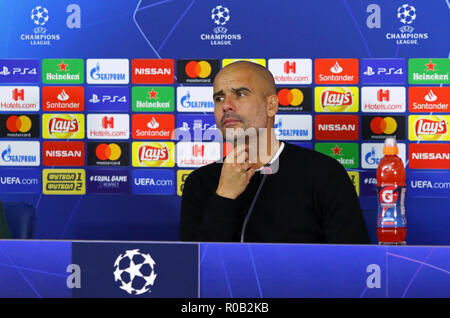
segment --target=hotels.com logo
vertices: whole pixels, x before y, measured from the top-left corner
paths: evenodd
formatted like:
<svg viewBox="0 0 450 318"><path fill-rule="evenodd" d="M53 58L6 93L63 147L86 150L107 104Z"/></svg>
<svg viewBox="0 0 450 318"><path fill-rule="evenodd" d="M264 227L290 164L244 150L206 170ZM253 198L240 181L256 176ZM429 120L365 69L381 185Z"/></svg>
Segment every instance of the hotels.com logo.
<svg viewBox="0 0 450 318"><path fill-rule="evenodd" d="M19 89L15 88L12 93L13 100L17 101L22 100L20 101L24 101L24 89Z"/></svg>
<svg viewBox="0 0 450 318"><path fill-rule="evenodd" d="M132 84L174 84L174 59L132 59Z"/></svg>
<svg viewBox="0 0 450 318"><path fill-rule="evenodd" d="M112 130L114 127L114 117L112 117L104 116L102 119L102 127L105 129L111 128Z"/></svg>

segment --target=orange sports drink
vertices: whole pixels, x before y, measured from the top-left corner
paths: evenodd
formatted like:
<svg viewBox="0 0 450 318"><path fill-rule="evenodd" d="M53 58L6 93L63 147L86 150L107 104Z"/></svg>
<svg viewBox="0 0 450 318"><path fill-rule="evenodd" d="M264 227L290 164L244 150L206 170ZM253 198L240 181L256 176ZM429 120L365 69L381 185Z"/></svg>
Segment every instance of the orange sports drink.
<svg viewBox="0 0 450 318"><path fill-rule="evenodd" d="M389 245L405 245L406 231L406 225L405 208L404 204L406 191L406 175L404 166L402 160L397 156L398 152L397 142L395 138L386 138L383 150L384 157L380 161L377 170L377 190L378 206L377 229L377 236L380 244Z"/></svg>

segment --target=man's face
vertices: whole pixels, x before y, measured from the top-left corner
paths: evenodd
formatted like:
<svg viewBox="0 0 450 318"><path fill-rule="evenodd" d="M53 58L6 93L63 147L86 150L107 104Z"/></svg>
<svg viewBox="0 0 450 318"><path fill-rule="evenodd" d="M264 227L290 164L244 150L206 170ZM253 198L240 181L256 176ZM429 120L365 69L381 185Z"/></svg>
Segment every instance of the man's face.
<svg viewBox="0 0 450 318"><path fill-rule="evenodd" d="M255 72L251 69L243 67L235 67L226 69L219 73L214 82L214 93L213 97L215 105L214 112L216 122L218 127L222 132L223 136L226 136L226 129L232 129L241 128L245 130L248 128L266 128L267 122L265 98L263 94L262 80L256 76Z"/></svg>

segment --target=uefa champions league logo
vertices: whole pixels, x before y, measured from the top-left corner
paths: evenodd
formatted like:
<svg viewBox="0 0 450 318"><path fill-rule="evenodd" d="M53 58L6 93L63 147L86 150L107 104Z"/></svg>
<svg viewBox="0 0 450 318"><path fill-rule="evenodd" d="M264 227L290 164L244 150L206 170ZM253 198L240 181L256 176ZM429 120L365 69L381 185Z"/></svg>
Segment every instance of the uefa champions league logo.
<svg viewBox="0 0 450 318"><path fill-rule="evenodd" d="M238 41L242 39L242 35L239 33L228 33L228 29L224 26L229 23L230 19L230 11L228 8L221 5L219 5L211 9L210 18L215 25L217 25L213 30L214 33L204 33L200 35L201 40L209 41L212 46L232 45L232 41Z"/></svg>
<svg viewBox="0 0 450 318"><path fill-rule="evenodd" d="M120 254L115 261L114 266L114 280L119 284L119 287L131 295L140 295L149 292L154 283L157 276L155 272L155 262L149 254L141 253L138 248L133 250L127 250L124 254Z"/></svg>

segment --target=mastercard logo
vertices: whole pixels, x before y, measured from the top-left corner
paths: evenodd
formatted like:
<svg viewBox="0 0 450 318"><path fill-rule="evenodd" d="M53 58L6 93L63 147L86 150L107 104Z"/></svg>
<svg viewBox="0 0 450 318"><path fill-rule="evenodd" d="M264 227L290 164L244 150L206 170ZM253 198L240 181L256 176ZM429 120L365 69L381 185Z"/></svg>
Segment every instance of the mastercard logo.
<svg viewBox="0 0 450 318"><path fill-rule="evenodd" d="M279 104L283 106L298 106L302 103L304 99L304 95L302 91L299 89L296 88L292 89L282 89L278 92L278 96Z"/></svg>
<svg viewBox="0 0 450 318"><path fill-rule="evenodd" d="M32 124L32 122L29 117L25 116L26 115L17 116L13 115L8 118L6 122L7 129L11 132L15 133L18 132L24 133L28 132L31 128Z"/></svg>
<svg viewBox="0 0 450 318"><path fill-rule="evenodd" d="M370 128L374 134L393 134L397 129L397 124L396 120L392 117L375 117L371 120L370 124Z"/></svg>
<svg viewBox="0 0 450 318"><path fill-rule="evenodd" d="M112 144L100 143L96 148L95 152L98 159L103 161L108 160L115 161L119 159L122 153L121 149L117 144L113 143Z"/></svg>
<svg viewBox="0 0 450 318"><path fill-rule="evenodd" d="M206 61L191 61L187 63L185 67L185 71L188 77L193 78L198 78L196 77L203 78L207 78L211 73L212 68L211 67L210 63Z"/></svg>

